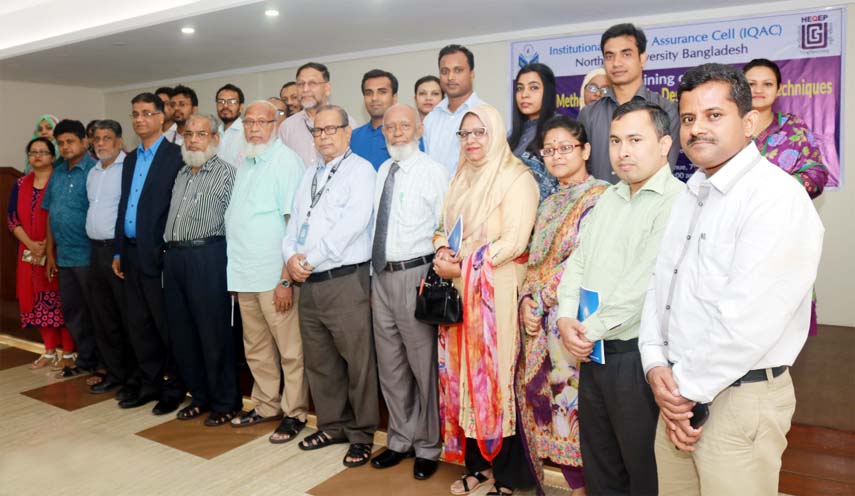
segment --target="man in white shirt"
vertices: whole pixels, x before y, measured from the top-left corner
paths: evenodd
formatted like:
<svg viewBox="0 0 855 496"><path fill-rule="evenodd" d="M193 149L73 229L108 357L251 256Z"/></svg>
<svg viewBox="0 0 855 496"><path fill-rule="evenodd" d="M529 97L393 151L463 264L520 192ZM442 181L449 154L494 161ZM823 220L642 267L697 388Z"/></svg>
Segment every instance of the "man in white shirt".
<svg viewBox="0 0 855 496"><path fill-rule="evenodd" d="M425 150L432 158L445 166L450 173L450 177L454 175L459 159L459 140L455 133L458 131L463 118L468 110L483 102L473 90L474 74L474 55L464 46L452 44L445 47L439 53L438 61L440 76L440 86L447 96L424 118L424 138Z"/></svg>
<svg viewBox="0 0 855 496"><path fill-rule="evenodd" d="M132 380L136 367L136 361L127 336L125 322L125 299L121 280L114 275L112 269L116 220L120 201L123 163L125 157L121 125L114 120L104 119L95 124L93 145L99 160L89 172L87 178L87 195L89 202L85 227L92 246L91 253L89 292L87 296L92 316L95 339L101 360L107 373L102 380L91 385L89 390L95 394L105 393Z"/></svg>
<svg viewBox="0 0 855 496"><path fill-rule="evenodd" d="M155 93L161 100L163 103L164 108L163 112L164 118L164 122L162 126L162 131L164 136L167 141L174 142L176 137L177 129L177 125L173 120L173 109L174 107L171 102L171 98L174 93L173 88L164 86L157 89Z"/></svg>
<svg viewBox="0 0 855 496"><path fill-rule="evenodd" d="M660 495L777 494L781 459L796 402L789 370L807 338L811 305L811 294L821 253L824 228L805 190L774 164L762 157L752 140L758 116L751 106L751 90L741 71L726 65L704 64L685 73L678 90L682 148L698 169L674 204L655 267L655 274L646 296L639 341L644 371L661 411L655 445Z"/></svg>
<svg viewBox="0 0 855 496"><path fill-rule="evenodd" d="M416 458L413 471L415 479L428 479L436 470L441 448L439 429L437 389L437 328L420 322L414 318L416 291L433 257L432 239L441 215L442 205L449 181L446 168L418 149L422 128L418 112L410 106L396 103L386 111L381 123L390 158L380 166L374 188L374 206L375 218L372 255L374 274L372 281L372 315L380 384L389 412L389 423L387 449L372 460L372 467L383 468L394 466L414 452Z"/></svg>
<svg viewBox="0 0 855 496"><path fill-rule="evenodd" d="M243 125L241 116L244 110L244 94L240 88L230 83L220 88L216 94L216 102L217 114L222 123L218 128L218 132L220 141L217 155L226 162L236 168L241 165L241 151L245 142Z"/></svg>
<svg viewBox="0 0 855 496"><path fill-rule="evenodd" d="M336 443L350 443L350 448L343 460L344 466L355 467L368 462L379 417L376 362L372 336L371 312L369 300L369 261L372 249L371 238L373 202L376 174L371 164L351 151L349 145L352 131L347 114L340 106L325 106L317 109L311 132L322 161L307 169L297 190L282 246L289 276L302 286L299 295L299 320L303 346L305 370L317 416L318 431L298 443L301 450L314 450Z"/></svg>

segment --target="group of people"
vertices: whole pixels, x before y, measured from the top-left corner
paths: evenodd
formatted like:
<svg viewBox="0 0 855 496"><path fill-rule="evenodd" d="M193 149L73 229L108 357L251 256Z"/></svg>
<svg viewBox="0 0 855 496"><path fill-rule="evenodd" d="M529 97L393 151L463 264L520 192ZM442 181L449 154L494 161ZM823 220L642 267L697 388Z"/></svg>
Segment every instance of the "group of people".
<svg viewBox="0 0 855 496"><path fill-rule="evenodd" d="M467 472L449 488L457 496L491 483L492 496L542 484L544 463L559 466L574 494L777 494L778 473L795 402L788 370L816 323L813 290L824 230L810 199L821 194L827 175L816 140L799 117L772 110L781 74L774 62L757 58L742 69L707 63L683 74L675 103L643 86L646 35L632 24L618 24L601 35L604 67L584 78L584 105L577 120L555 113L555 75L546 64L533 63L518 71L510 133L498 112L474 93L475 57L465 46L448 45L438 53L438 77L427 76L415 82L416 108L397 102L398 79L378 68L364 74L361 87L370 121L358 128L346 110L331 103L330 73L322 63L305 63L277 97L246 103L241 88L226 84L215 93L218 118L197 113L198 95L185 85L139 94L131 100L132 125L141 145L125 154L121 126L111 119L96 121L90 140L81 122L43 117L26 149L31 172L18 181L9 204L9 226L19 240L18 289L22 326L40 328L46 349L32 367L53 366L63 377L90 370L93 394L115 390L119 408L134 408L157 400L152 411L237 428L273 421L272 444L293 441L305 426L310 393L319 429L298 442L302 451L349 443L343 465L386 468L414 455L413 476L425 480L436 471L438 458L464 464ZM435 327L415 318L416 300L429 270L452 282L460 296L462 322ZM253 377L252 410L242 411L230 321L235 298L240 309L245 356ZM381 393L389 410L387 449L371 458ZM698 169L685 185L671 174L680 149Z"/></svg>

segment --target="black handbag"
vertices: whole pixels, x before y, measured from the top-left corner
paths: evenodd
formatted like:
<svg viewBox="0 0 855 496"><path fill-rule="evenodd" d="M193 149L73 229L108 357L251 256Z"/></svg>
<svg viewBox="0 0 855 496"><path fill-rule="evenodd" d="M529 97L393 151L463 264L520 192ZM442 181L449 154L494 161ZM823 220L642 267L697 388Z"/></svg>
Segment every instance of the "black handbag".
<svg viewBox="0 0 855 496"><path fill-rule="evenodd" d="M431 325L450 325L462 322L462 303L459 293L450 280L444 279L437 275L431 264L421 285L417 290L415 318L424 323Z"/></svg>

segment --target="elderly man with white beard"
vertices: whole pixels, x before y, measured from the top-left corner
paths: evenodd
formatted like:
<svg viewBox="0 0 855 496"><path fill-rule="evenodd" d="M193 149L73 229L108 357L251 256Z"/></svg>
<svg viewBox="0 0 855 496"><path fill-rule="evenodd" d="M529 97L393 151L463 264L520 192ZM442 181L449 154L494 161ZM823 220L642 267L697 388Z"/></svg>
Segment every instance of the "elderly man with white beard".
<svg viewBox="0 0 855 496"><path fill-rule="evenodd" d="M294 195L304 171L303 163L296 153L282 144L274 133L277 109L270 101L258 100L247 107L243 119L246 142L242 151L243 162L238 169L232 201L226 213L226 229L228 245L228 289L237 293L243 325L243 335L246 358L254 379L252 397L255 407L232 420L232 427L244 427L263 422L282 420L268 440L273 443L283 443L294 439L305 425L308 406L308 392L303 363L303 353L296 302L299 293L293 286L280 249L291 212ZM284 391L280 387L280 368L284 383Z"/></svg>
<svg viewBox="0 0 855 496"><path fill-rule="evenodd" d="M407 456L415 455L413 474L416 479L425 480L435 472L441 448L437 400L437 328L414 319L416 291L433 257L432 239L442 211L442 204L449 181L447 169L418 149L423 128L417 111L408 105L396 104L385 112L382 128L390 158L381 165L375 183L374 205L375 219L372 255L374 274L372 281L373 328L381 389L389 411L388 448L372 460L372 467L383 468L394 466Z"/></svg>
<svg viewBox="0 0 855 496"><path fill-rule="evenodd" d="M235 169L217 155L219 139L216 120L211 116L192 114L186 120L181 151L184 164L175 179L164 235L167 246L164 262L163 277L167 327L179 371L192 396L191 404L177 412L178 420L190 420L210 411L204 423L208 426L218 426L229 422L240 409L241 401L234 365L234 351L230 325L230 301L226 284L226 248L224 215L230 199L235 179Z"/></svg>

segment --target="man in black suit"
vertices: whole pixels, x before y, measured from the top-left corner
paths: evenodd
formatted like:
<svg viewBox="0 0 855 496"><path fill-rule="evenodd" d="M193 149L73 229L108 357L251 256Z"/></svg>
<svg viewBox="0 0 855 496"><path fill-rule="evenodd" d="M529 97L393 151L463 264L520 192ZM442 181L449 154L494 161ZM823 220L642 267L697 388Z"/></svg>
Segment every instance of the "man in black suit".
<svg viewBox="0 0 855 496"><path fill-rule="evenodd" d="M157 416L175 411L184 399L185 390L175 370L166 329L162 283L162 259L164 247L164 233L174 180L183 164L179 146L169 142L162 136L163 112L163 100L151 93L141 93L132 99L132 126L142 143L126 156L123 167L121 195L115 232L116 252L112 269L118 277L125 279L125 292L130 339L141 370L140 386L125 386L117 395L120 408L134 408L158 399L153 411ZM170 379L163 380L166 373Z"/></svg>

